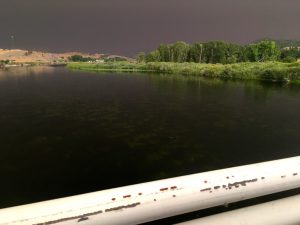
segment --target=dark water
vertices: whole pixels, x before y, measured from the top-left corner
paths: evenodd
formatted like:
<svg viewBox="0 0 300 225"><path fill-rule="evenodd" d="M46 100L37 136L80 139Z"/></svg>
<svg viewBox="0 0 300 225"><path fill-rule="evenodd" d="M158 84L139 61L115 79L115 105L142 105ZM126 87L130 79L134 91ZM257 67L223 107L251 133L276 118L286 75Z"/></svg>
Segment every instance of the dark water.
<svg viewBox="0 0 300 225"><path fill-rule="evenodd" d="M88 192L147 181L268 160L300 155L300 87L270 85L254 82L240 82L193 78L171 75L119 74L101 74L69 71L64 68L45 68L14 69L6 72L0 71L0 208Z"/></svg>

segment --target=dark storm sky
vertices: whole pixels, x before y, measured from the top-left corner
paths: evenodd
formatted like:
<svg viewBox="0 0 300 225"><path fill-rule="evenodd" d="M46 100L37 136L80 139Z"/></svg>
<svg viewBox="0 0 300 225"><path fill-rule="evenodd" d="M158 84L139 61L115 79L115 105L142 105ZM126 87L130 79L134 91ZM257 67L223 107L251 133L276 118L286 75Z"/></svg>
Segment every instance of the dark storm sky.
<svg viewBox="0 0 300 225"><path fill-rule="evenodd" d="M146 51L154 48L160 43L168 43L180 40L190 42L212 40L223 40L242 43L246 43L262 37L300 39L300 0L295 0L0 0L0 48L11 48L10 36L15 35L16 48L56 51L65 51L76 50L88 52L114 53L132 56L139 51Z"/></svg>

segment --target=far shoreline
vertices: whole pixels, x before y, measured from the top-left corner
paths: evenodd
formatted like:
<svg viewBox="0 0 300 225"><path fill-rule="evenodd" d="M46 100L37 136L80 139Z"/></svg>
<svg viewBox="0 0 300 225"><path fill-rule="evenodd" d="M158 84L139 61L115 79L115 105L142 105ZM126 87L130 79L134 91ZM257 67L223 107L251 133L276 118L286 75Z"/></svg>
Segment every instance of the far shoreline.
<svg viewBox="0 0 300 225"><path fill-rule="evenodd" d="M215 64L193 63L180 63L160 62L138 63L119 62L103 63L99 64L93 63L86 63L72 62L67 64L67 68L74 70L101 72L135 72L148 73L146 72L156 73L173 74L179 74L189 76L198 76L216 78L243 80L257 80L270 82L287 83L300 83L300 63L298 62L293 63L271 62L252 62L228 64Z"/></svg>

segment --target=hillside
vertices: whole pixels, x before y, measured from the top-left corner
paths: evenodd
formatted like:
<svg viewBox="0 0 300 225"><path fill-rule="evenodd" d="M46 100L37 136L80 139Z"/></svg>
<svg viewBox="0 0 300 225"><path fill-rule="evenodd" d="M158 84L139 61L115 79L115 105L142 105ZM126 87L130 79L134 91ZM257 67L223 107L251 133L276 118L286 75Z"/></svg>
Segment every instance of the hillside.
<svg viewBox="0 0 300 225"><path fill-rule="evenodd" d="M78 55L82 55L84 57L90 57L98 59L99 59L103 56L100 54L88 54L76 52L60 53L51 53L35 51L31 51L18 49L6 50L8 49L0 49L0 61L3 60L8 60L15 63L47 63L62 62L66 62L70 56L78 54Z"/></svg>

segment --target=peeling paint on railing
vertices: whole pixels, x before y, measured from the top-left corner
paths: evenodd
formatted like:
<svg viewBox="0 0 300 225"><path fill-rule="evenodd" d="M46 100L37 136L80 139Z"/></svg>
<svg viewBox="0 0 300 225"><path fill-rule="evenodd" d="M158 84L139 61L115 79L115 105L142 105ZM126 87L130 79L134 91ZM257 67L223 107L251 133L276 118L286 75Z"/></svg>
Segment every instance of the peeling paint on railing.
<svg viewBox="0 0 300 225"><path fill-rule="evenodd" d="M220 205L227 205L230 203L282 191L300 187L300 157L292 158L226 169L190 175L118 188L71 197L5 209L0 210L0 225L51 225L49 224L66 225L80 224L87 225L110 225L137 224L189 212Z"/></svg>

